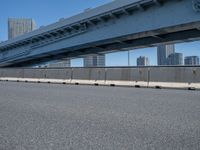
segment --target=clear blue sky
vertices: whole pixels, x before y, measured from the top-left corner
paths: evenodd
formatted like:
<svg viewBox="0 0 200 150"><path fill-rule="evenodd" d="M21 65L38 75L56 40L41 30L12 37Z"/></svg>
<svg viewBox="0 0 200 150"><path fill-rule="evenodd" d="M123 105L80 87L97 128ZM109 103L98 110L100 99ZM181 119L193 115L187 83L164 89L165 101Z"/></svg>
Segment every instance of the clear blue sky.
<svg viewBox="0 0 200 150"><path fill-rule="evenodd" d="M94 8L112 1L113 0L1 0L0 11L0 41L3 41L7 39L7 20L9 17L18 18L33 18L36 22L38 27L47 25L53 23L57 21L61 18L66 18L72 16L81 12L88 8ZM144 49L130 51L131 65L136 65L136 58L140 56L145 56L149 57L151 65L157 65L157 57L156 48L148 48ZM176 52L182 52L185 56L196 55L200 56L200 41L196 41L196 42L176 44ZM127 52L120 52L106 55L106 64L109 66L114 66L116 65L123 66L128 64L127 57ZM72 60L72 66L82 66L82 59Z"/></svg>

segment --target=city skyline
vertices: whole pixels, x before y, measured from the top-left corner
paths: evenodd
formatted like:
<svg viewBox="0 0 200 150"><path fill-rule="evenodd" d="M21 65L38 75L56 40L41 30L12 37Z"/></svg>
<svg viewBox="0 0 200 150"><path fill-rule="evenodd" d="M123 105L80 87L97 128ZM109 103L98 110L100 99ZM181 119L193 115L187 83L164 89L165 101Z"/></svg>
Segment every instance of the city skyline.
<svg viewBox="0 0 200 150"><path fill-rule="evenodd" d="M113 0L105 0L99 1L85 0L84 3L80 0L76 0L72 2L61 0L58 4L55 0L50 2L46 0L42 1L40 5L38 5L37 1L29 0L31 1L20 0L16 2L10 0L4 1L4 5L1 5L0 8L2 11L6 12L5 15L0 18L0 41L5 41L7 38L7 21L9 17L18 18L33 18L37 23L38 27L45 26L58 21L61 18L67 18L82 12L88 8L94 8L112 1ZM151 65L157 65L157 54L156 47L150 48L141 49L137 50L130 50L130 65L135 67L137 57L144 56L148 57L151 61ZM200 41L196 41L189 43L180 43L175 45L176 52L183 53L183 57L195 55L200 56ZM106 54L106 66L126 66L128 63L127 56L127 52L117 52L119 53ZM79 66L84 62L80 59L72 60L72 66ZM52 11L52 9L59 9L59 11ZM13 11L7 11L9 7ZM12 1L13 5L9 5ZM48 8L46 3L48 2ZM76 5L80 3L82 5ZM46 17L50 15L52 17ZM23 8L23 11L20 9Z"/></svg>
<svg viewBox="0 0 200 150"><path fill-rule="evenodd" d="M157 65L157 47L149 47L151 48L147 48L130 50L130 66L137 66L137 64L136 62L138 57L143 56L148 57L150 61L150 65L155 66ZM200 56L200 52L199 50L200 48L199 41L196 41L192 42L188 42L180 44L180 43L175 45L175 52L179 53L183 53L183 58L184 58L188 56ZM120 51L122 52L117 52L109 54L106 55L106 66L128 66L128 52L126 51ZM77 58L79 59L72 59L71 64L74 68L75 67L83 66L83 59L81 58ZM192 44L195 48L194 47L193 51L185 51L184 48L187 49L189 49ZM113 61L116 57L118 61Z"/></svg>
<svg viewBox="0 0 200 150"><path fill-rule="evenodd" d="M104 67L105 65L105 55L103 54L99 55L89 55L83 58L83 66L86 67Z"/></svg>
<svg viewBox="0 0 200 150"><path fill-rule="evenodd" d="M149 58L144 56L141 56L137 58L137 66L149 66L150 64Z"/></svg>
<svg viewBox="0 0 200 150"><path fill-rule="evenodd" d="M167 65L168 63L168 56L173 53L175 53L175 45L173 44L169 44L171 45L159 45L157 48L157 64L160 65Z"/></svg>
<svg viewBox="0 0 200 150"><path fill-rule="evenodd" d="M189 57L185 57L184 60L184 64L187 65L199 65L199 62L200 58L197 56L187 56Z"/></svg>

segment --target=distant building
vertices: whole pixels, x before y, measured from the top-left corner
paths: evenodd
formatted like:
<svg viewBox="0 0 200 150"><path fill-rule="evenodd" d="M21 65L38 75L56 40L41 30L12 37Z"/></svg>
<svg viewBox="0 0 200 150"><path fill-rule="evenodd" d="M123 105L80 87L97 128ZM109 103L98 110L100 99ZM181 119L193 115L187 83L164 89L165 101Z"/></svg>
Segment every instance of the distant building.
<svg viewBox="0 0 200 150"><path fill-rule="evenodd" d="M169 55L175 53L175 45L173 44L171 45L161 45L157 47L157 57L158 65L167 65L168 64L167 60Z"/></svg>
<svg viewBox="0 0 200 150"><path fill-rule="evenodd" d="M185 57L184 61L185 65L199 65L200 62L200 58L197 56L189 56Z"/></svg>
<svg viewBox="0 0 200 150"><path fill-rule="evenodd" d="M91 56L86 56L84 59L84 67L104 67L105 65L105 55L103 54L99 55Z"/></svg>
<svg viewBox="0 0 200 150"><path fill-rule="evenodd" d="M140 56L141 57L137 58L137 66L148 66L149 65L149 61L148 57Z"/></svg>
<svg viewBox="0 0 200 150"><path fill-rule="evenodd" d="M8 21L8 39L11 39L24 34L32 31L36 28L36 25L33 19L23 19L9 18Z"/></svg>
<svg viewBox="0 0 200 150"><path fill-rule="evenodd" d="M48 67L70 67L71 65L71 61L69 60L63 60L61 61L56 61L49 63L44 66Z"/></svg>
<svg viewBox="0 0 200 150"><path fill-rule="evenodd" d="M183 54L181 53L174 53L169 55L167 61L169 66L170 65L183 65Z"/></svg>

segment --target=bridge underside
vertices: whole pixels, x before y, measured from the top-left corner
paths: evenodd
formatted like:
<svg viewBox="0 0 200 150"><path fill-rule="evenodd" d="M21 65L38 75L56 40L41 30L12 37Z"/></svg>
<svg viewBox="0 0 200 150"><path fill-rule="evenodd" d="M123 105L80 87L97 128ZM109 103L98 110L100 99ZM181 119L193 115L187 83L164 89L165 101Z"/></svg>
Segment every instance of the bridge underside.
<svg viewBox="0 0 200 150"><path fill-rule="evenodd" d="M0 43L0 66L5 67L27 66L44 62L65 58L75 58L90 54L98 54L107 53L115 51L121 51L129 49L133 49L147 47L153 47L162 44L177 43L198 40L200 39L200 16L199 12L195 11L192 6L192 0L166 0L158 1L149 0L145 1L140 1L140 3L135 2L131 5L120 7L119 10L112 10L95 17L82 20L79 24L71 25L71 27L67 26L51 32L43 33L21 42L12 43L1 46ZM125 0L130 1L132 0Z"/></svg>
<svg viewBox="0 0 200 150"><path fill-rule="evenodd" d="M157 46L161 44L167 44L174 43L187 42L196 40L200 40L200 30L194 28L194 29L170 33L162 34L154 36L148 36L143 38L135 39L128 39L126 40L116 39L109 43L105 44L106 42L107 41L102 41L102 46L101 44L93 43L94 45L91 44L91 47L79 49L71 51L66 51L63 49L60 53L54 52L56 53L50 53L33 57L27 58L28 60L24 59L10 62L13 63L7 66L8 67L17 67L22 66L20 67L29 66L35 64L37 64L50 61L52 60L56 60L68 58L73 58L84 57L84 55L93 54L103 54L112 52L123 51L130 49L144 48L147 47L153 47Z"/></svg>

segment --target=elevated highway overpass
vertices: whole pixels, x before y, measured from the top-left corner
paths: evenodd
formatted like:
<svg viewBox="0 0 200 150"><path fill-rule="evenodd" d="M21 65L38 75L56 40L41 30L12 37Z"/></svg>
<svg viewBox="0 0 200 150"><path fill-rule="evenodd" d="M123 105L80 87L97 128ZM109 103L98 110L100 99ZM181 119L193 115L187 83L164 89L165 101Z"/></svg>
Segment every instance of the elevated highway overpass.
<svg viewBox="0 0 200 150"><path fill-rule="evenodd" d="M3 67L24 66L31 65L55 59L81 57L88 54L93 54L104 53L121 50L125 50L128 48L137 48L155 46L162 44L181 42L196 40L200 39L200 12L199 14L200 7L199 0L119 0L84 12L75 16L65 19L60 20L60 21L29 33L13 39L0 43L0 66Z"/></svg>

